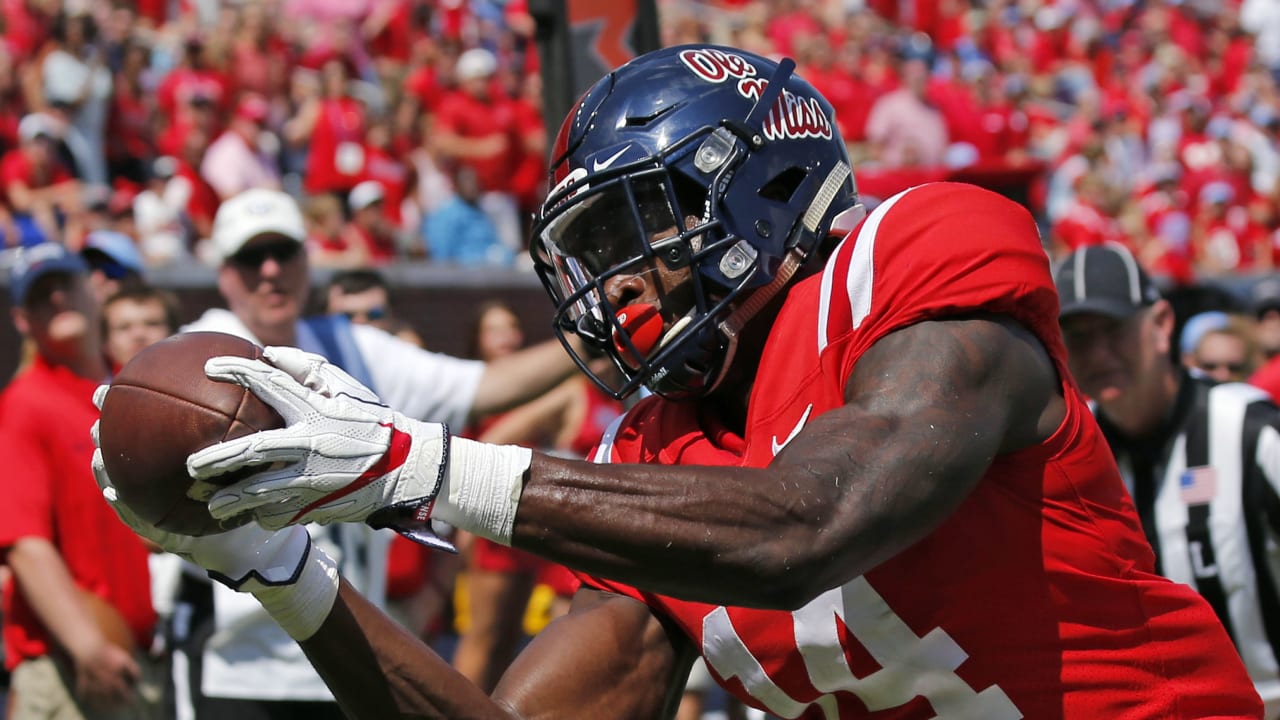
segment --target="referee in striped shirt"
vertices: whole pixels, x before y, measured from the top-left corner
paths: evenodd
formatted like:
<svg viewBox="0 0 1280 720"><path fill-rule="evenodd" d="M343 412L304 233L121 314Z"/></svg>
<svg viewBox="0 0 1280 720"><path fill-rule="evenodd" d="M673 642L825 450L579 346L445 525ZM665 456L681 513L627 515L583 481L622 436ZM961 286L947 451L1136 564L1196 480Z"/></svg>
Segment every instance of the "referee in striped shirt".
<svg viewBox="0 0 1280 720"><path fill-rule="evenodd" d="M1156 556L1156 569L1167 578L1193 586L1209 602L1233 639L1264 703L1268 720L1280 719L1280 594L1277 590L1280 566L1280 412L1263 391L1243 383L1217 383L1187 371L1174 361L1171 342L1175 319L1172 307L1123 245L1109 244L1079 249L1054 268L1061 303L1060 323L1068 352L1071 373L1092 402L1099 424L1110 444Z"/></svg>

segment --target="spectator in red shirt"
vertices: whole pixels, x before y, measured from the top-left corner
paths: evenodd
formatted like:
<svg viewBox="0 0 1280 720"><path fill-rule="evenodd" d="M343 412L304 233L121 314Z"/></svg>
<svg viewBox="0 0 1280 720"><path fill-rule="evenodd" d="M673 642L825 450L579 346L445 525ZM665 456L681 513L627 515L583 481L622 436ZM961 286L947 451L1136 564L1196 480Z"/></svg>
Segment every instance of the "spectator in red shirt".
<svg viewBox="0 0 1280 720"><path fill-rule="evenodd" d="M968 128L969 132L964 139L974 145L982 162L1002 162L1016 164L1026 160L1026 149L1029 136L1029 121L1025 112L1015 106L1009 99L1005 89L1005 79L984 61L972 61L964 66L963 72L970 85L973 101L971 123Z"/></svg>
<svg viewBox="0 0 1280 720"><path fill-rule="evenodd" d="M0 181L16 222L26 228L23 239L24 244L50 240L60 241L64 238L78 242L78 216L81 211L81 185L59 158L57 146L62 129L52 117L44 114L30 114L23 118L19 127L19 147L4 154L0 161Z"/></svg>
<svg viewBox="0 0 1280 720"><path fill-rule="evenodd" d="M1263 229L1253 222L1245 205L1237 200L1237 192L1229 183L1220 180L1207 183L1200 190L1198 208L1192 227L1193 256L1198 267L1207 274L1213 275L1251 270L1259 256L1265 255L1270 261L1269 238Z"/></svg>
<svg viewBox="0 0 1280 720"><path fill-rule="evenodd" d="M230 101L227 78L208 62L209 51L201 37L192 35L184 43L181 63L167 75L156 90L156 100L167 125L171 126L188 120L192 103L203 102L210 104L219 115L226 110Z"/></svg>
<svg viewBox="0 0 1280 720"><path fill-rule="evenodd" d="M0 14L4 19L4 41L20 63L34 58L49 38L53 23L53 15L61 4L34 2L30 0L0 0Z"/></svg>
<svg viewBox="0 0 1280 720"><path fill-rule="evenodd" d="M455 69L457 89L446 94L441 103L435 122L438 146L447 159L470 168L475 172L482 192L477 205L493 223L503 244L514 252L523 247L522 231L515 198L510 185L514 163L517 157L515 118L510 101L495 90L492 80L497 70L497 62L493 54L482 48L472 48L459 56Z"/></svg>
<svg viewBox="0 0 1280 720"><path fill-rule="evenodd" d="M370 180L357 184L349 195L349 209L351 217L343 232L348 247L358 250L364 257L363 265L386 265L396 258L397 251L396 238L392 231L384 209L386 197L384 188L379 182Z"/></svg>
<svg viewBox="0 0 1280 720"><path fill-rule="evenodd" d="M334 195L324 194L310 197L305 208L307 231L305 243L310 264L314 267L344 269L361 267L367 265L367 256L362 247L352 247L345 232L345 213L340 200Z"/></svg>
<svg viewBox="0 0 1280 720"><path fill-rule="evenodd" d="M291 58L290 46L273 31L267 16L268 4L264 2L249 2L240 4L236 11L235 22L228 48L228 80L234 95L240 96L246 93L255 93L269 99L283 96L287 87Z"/></svg>
<svg viewBox="0 0 1280 720"><path fill-rule="evenodd" d="M197 95L189 100L178 120L164 125L163 129L157 136L156 141L157 149L160 154L177 156L183 154L183 147L189 135L197 132L209 138L216 137L221 130L220 125L221 116L214 100L203 95Z"/></svg>
<svg viewBox="0 0 1280 720"><path fill-rule="evenodd" d="M404 91L416 99L423 111L435 111L444 90L440 72L441 56L439 45L435 39L430 37L422 37L413 44L409 64L403 85Z"/></svg>
<svg viewBox="0 0 1280 720"><path fill-rule="evenodd" d="M405 62L409 59L413 37L413 4L407 0L377 0L372 5L360 24L359 30L376 62L380 76L400 76Z"/></svg>
<svg viewBox="0 0 1280 720"><path fill-rule="evenodd" d="M309 193L334 193L344 198L361 179L365 166L364 138L366 131L365 108L349 91L349 69L340 57L331 57L321 65L321 94L308 99L295 116L285 126L284 132L287 140L296 146L309 145L303 180L304 189Z"/></svg>
<svg viewBox="0 0 1280 720"><path fill-rule="evenodd" d="M1098 245L1108 242L1117 242L1127 246L1130 244L1117 219L1119 200L1117 192L1093 172L1086 172L1076 180L1074 198L1069 201L1065 213L1053 224L1050 234L1054 257L1061 257L1083 247Z"/></svg>
<svg viewBox="0 0 1280 720"><path fill-rule="evenodd" d="M544 120L542 98L542 79L540 74L533 73L524 76L521 82L521 95L513 101L514 126L517 132L516 157L511 184L522 216L531 217L537 210L546 193L548 138Z"/></svg>
<svg viewBox="0 0 1280 720"><path fill-rule="evenodd" d="M18 144L17 129L22 116L24 107L14 54L0 41L0 150L12 148Z"/></svg>
<svg viewBox="0 0 1280 720"><path fill-rule="evenodd" d="M864 134L863 128L868 110L860 106L871 102L866 84L858 76L842 63L837 63L836 54L825 36L817 36L801 46L797 59L799 70L821 94L830 101L836 113L836 118L841 136L851 140L861 140Z"/></svg>
<svg viewBox="0 0 1280 720"><path fill-rule="evenodd" d="M154 94L144 85L144 75L150 63L150 49L132 37L121 46L121 66L115 75L108 124L108 137L112 140L106 144L109 173L114 178L124 178L138 185L146 183L148 163L155 155L154 135L156 130L154 114L156 109Z"/></svg>
<svg viewBox="0 0 1280 720"><path fill-rule="evenodd" d="M766 33L777 52L790 57L795 54L794 48L812 37L822 33L822 27L808 3L802 3L795 0L782 0L776 3L766 25Z"/></svg>
<svg viewBox="0 0 1280 720"><path fill-rule="evenodd" d="M182 136L179 154L175 156L173 183L183 189L179 192L187 197L185 203L186 217L191 224L194 237L198 240L210 237L213 219L220 202L216 192L199 173L198 169L209 143L209 137L204 130L192 127Z"/></svg>
<svg viewBox="0 0 1280 720"><path fill-rule="evenodd" d="M384 196L383 211L391 227L397 232L407 229L403 222L402 207L410 178L408 166L391 147L391 123L385 118L379 118L371 121L368 132L365 151L366 157L364 179L377 182L382 188Z"/></svg>
<svg viewBox="0 0 1280 720"><path fill-rule="evenodd" d="M89 289L83 260L60 245L51 242L25 251L12 271L11 287L15 325L36 347L35 362L0 394L0 454L7 466L0 483L6 500L0 508L0 542L15 581L5 586L3 621L6 667L12 671L11 718L85 718L90 717L141 718L149 709L137 689L141 671L136 649L149 647L155 616L151 604L148 553L141 540L119 521L91 480L89 465L94 447L88 432L99 415L92 401L94 389L108 376L99 327L99 308Z"/></svg>
<svg viewBox="0 0 1280 720"><path fill-rule="evenodd" d="M416 99L407 94L402 94L397 102L388 122L388 150L407 165L411 164L407 157L420 143L422 117L426 114Z"/></svg>

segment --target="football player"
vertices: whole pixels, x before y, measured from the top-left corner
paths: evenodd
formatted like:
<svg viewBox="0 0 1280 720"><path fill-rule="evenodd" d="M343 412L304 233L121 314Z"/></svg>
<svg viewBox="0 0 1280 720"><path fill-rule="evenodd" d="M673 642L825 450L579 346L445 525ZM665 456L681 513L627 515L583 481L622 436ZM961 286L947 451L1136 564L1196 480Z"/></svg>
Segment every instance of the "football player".
<svg viewBox="0 0 1280 720"><path fill-rule="evenodd" d="M611 358L621 378L610 392L653 391L612 427L588 464L450 437L447 427L403 418L320 358L273 347L266 362L218 357L206 366L211 377L243 384L279 410L289 426L215 446L189 458L194 476L209 477L250 465L285 462L221 491L209 504L216 517L252 512L260 524L208 538L158 537L234 586L254 594L299 642L352 717L653 718L670 714L693 657L701 654L716 681L749 705L786 718L963 718L1260 717L1261 706L1226 634L1194 591L1161 579L1109 452L1068 369L1057 323L1057 297L1033 218L1018 204L973 186L940 183L911 188L864 214L831 106L784 62L730 48L698 45L664 49L639 57L596 83L569 113L553 149L551 191L536 222L532 257L556 307L556 328ZM430 516L576 568L585 582L568 615L547 627L515 661L490 698L469 684L350 589L295 523L364 521L409 530ZM119 509L145 536L158 534Z"/></svg>

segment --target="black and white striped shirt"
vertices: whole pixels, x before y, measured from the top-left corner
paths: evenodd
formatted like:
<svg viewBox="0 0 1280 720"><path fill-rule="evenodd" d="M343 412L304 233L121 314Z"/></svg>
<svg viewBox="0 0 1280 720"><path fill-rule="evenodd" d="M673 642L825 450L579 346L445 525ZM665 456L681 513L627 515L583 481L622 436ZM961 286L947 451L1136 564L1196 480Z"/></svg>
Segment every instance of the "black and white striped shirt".
<svg viewBox="0 0 1280 720"><path fill-rule="evenodd" d="M1241 383L1218 384L1186 374L1182 382L1174 410L1161 431L1142 441L1124 437L1101 413L1098 418L1117 460L1155 554L1159 574L1193 586L1209 602L1238 648L1249 673L1267 707L1266 718L1280 718L1280 504L1280 412L1263 390Z"/></svg>

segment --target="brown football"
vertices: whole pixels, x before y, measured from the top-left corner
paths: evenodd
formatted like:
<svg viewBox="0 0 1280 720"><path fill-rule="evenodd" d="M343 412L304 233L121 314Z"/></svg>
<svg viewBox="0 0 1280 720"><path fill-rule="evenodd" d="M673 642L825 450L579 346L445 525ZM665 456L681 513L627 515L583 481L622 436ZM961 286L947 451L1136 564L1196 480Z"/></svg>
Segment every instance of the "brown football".
<svg viewBox="0 0 1280 720"><path fill-rule="evenodd" d="M213 356L228 355L261 358L261 347L228 333L198 332L176 335L142 350L114 379L103 402L99 433L104 465L121 498L138 516L164 530L195 536L222 532L248 521L249 516L218 522L208 512L206 501L217 488L246 476L252 469L216 478L214 482L194 482L185 469L187 455L217 443L263 430L284 427L284 421L275 410L238 385L210 380L204 374L204 362Z"/></svg>

